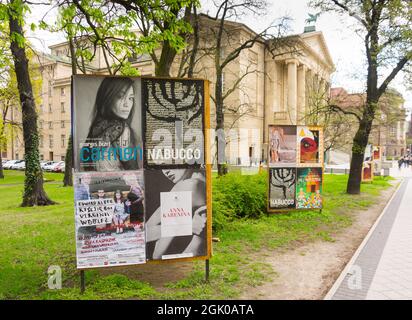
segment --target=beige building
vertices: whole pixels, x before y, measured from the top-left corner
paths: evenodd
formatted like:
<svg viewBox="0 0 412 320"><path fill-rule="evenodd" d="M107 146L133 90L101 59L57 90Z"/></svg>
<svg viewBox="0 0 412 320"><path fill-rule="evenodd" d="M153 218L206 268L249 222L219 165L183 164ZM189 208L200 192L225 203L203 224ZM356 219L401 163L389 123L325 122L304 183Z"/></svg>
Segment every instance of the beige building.
<svg viewBox="0 0 412 320"><path fill-rule="evenodd" d="M290 54L288 47L277 48L275 55L267 49L268 43L256 43L250 48L243 50L238 57L225 68L223 74L224 94L230 93L225 100L225 126L229 143L226 149L227 163L246 165L257 163L266 157L267 141L267 128L269 124L301 124L311 102L310 98L315 88L328 95L330 78L334 70L334 65L323 36L322 32L308 32L293 36L297 50ZM43 80L42 103L39 108L40 148L41 159L58 161L64 159L70 131L70 83L71 69L68 44L62 43L51 46L51 54L43 54L41 68ZM228 22L226 26L228 39L224 39L225 46L222 55L227 55L239 43L256 36L255 32L243 24ZM195 68L195 76L211 80L211 95L214 91L215 74L213 57L204 54ZM87 66L87 74L107 74L106 61L102 52L99 49L92 63ZM143 75L154 75L154 64L148 56L142 56L132 61ZM20 136L15 136L7 149L7 159L24 157ZM214 22L206 16L201 17L200 47L210 42L210 34L206 30ZM179 56L172 68L171 75L176 75L179 67ZM215 121L215 108L211 99L211 119L213 128Z"/></svg>

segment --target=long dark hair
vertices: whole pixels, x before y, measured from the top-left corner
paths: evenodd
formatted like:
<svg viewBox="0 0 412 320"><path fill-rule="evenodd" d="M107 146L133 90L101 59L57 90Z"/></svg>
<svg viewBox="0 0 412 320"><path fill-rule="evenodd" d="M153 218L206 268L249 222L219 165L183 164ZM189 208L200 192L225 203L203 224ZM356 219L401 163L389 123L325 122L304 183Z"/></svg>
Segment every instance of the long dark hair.
<svg viewBox="0 0 412 320"><path fill-rule="evenodd" d="M117 115L113 112L113 108L115 100L118 99L118 95L121 90L125 88L127 90L133 86L133 80L129 78L123 77L106 77L101 83L97 92L94 110L94 119L92 123L102 119L111 120L117 119L128 122L129 126L131 121L134 108L134 103L130 113L128 119L124 120Z"/></svg>

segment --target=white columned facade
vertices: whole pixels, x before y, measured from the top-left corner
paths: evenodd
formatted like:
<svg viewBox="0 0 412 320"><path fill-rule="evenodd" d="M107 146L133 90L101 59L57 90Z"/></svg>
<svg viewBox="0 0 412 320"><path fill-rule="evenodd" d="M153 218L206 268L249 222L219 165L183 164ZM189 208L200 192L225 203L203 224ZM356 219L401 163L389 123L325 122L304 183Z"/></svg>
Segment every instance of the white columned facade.
<svg viewBox="0 0 412 320"><path fill-rule="evenodd" d="M298 110L297 115L297 123L300 124L305 124L306 101L306 74L307 68L305 65L301 65L298 69L297 74L297 106Z"/></svg>
<svg viewBox="0 0 412 320"><path fill-rule="evenodd" d="M291 124L297 124L297 69L298 61L295 59L291 59L287 60L286 59L287 69L288 89L287 102L288 119Z"/></svg>

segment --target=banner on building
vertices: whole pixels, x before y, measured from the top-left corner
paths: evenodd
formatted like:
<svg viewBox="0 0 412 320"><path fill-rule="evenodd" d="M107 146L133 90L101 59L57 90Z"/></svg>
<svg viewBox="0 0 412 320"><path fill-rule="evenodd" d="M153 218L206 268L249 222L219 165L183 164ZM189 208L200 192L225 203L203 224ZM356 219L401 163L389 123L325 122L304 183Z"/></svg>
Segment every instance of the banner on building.
<svg viewBox="0 0 412 320"><path fill-rule="evenodd" d="M322 202L323 164L324 160L323 153L323 132L322 128L313 126L269 125L268 176L268 211L272 212L285 211L295 209L322 209Z"/></svg>
<svg viewBox="0 0 412 320"><path fill-rule="evenodd" d="M84 76L79 75L72 78L72 101L75 205L77 261L78 268L86 268L145 263L152 260L164 260L188 258L208 259L211 254L211 172L210 161L206 163L210 146L205 130L210 127L208 82L203 80Z"/></svg>

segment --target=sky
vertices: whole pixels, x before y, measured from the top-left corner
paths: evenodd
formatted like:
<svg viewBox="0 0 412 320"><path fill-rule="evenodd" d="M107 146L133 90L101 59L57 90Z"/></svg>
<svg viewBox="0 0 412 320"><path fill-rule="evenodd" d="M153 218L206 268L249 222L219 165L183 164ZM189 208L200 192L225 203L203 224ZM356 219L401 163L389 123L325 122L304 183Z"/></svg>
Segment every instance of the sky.
<svg viewBox="0 0 412 320"><path fill-rule="evenodd" d="M363 92L365 88L365 56L363 48L363 42L361 38L353 32L354 19L350 17L329 13L324 13L318 19L316 25L316 30L323 32L329 50L335 65L336 70L332 76L332 87L343 87L350 92ZM305 21L309 13L316 13L316 10L308 7L309 0L268 0L268 9L265 16L245 16L239 21L245 24L257 32L264 29L274 20L279 17L286 15L292 18L290 25L292 34L302 33L305 25ZM48 46L61 42L65 40L63 34L53 34L43 31L30 32L31 40L36 48L49 53ZM391 87L393 87L403 94L405 101L405 107L412 110L412 92L406 90L406 86L403 83L403 76L399 75L391 83ZM37 6L30 16L30 22L37 22L44 16L46 11L44 7ZM201 0L203 12L213 12L213 5L211 0ZM52 22L56 15L52 12L47 15L47 19Z"/></svg>

